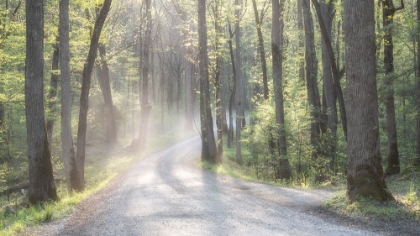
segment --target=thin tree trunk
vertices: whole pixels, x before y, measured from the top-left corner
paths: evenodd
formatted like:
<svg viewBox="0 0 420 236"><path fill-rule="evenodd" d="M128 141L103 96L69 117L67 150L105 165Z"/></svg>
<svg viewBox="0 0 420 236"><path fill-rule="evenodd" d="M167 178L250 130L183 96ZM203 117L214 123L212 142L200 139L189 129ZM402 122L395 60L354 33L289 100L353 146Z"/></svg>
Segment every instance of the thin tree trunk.
<svg viewBox="0 0 420 236"><path fill-rule="evenodd" d="M47 129L47 133L49 141L49 149L51 150L52 146L53 130L55 122L55 117L57 109L56 107L58 80L58 71L57 71L59 67L59 49L57 44L56 44L54 45L53 46L54 50L52 60L52 65L51 67L52 71L51 75L49 92L48 96L48 100L49 116L48 116L46 125Z"/></svg>
<svg viewBox="0 0 420 236"><path fill-rule="evenodd" d="M207 43L206 11L206 4L205 0L199 0L198 5L198 24L199 46L199 53L200 87L200 112L201 128L202 148L201 157L202 161L207 161L212 163L216 163L217 152L215 140L213 130L213 123L210 105L210 95L209 78L207 66L208 66Z"/></svg>
<svg viewBox="0 0 420 236"><path fill-rule="evenodd" d="M311 145L313 149L312 154L312 158L317 158L320 154L320 134L321 130L320 121L320 112L321 112L319 92L317 84L317 78L318 64L316 56L314 37L314 29L310 7L310 0L303 0L303 12L305 28L306 42L306 75L307 85L308 101L310 108L311 126L311 130L310 134Z"/></svg>
<svg viewBox="0 0 420 236"><path fill-rule="evenodd" d="M269 97L268 80L267 74L266 55L265 57L264 41L262 31L262 19L260 20L259 12L258 11L257 7L256 0L252 0L253 7L254 11L256 27L257 31L258 39L258 51L260 55L261 66L262 70L263 78L263 90L264 98L266 101Z"/></svg>
<svg viewBox="0 0 420 236"><path fill-rule="evenodd" d="M417 34L417 73L416 88L417 86L416 93L417 110L416 117L416 136L417 140L416 151L416 156L413 162L413 166L419 167L420 165L420 34ZM417 24L420 25L420 0L417 0Z"/></svg>
<svg viewBox="0 0 420 236"><path fill-rule="evenodd" d="M140 100L141 108L141 119L138 148L142 150L145 148L148 132L149 115L152 108L152 106L149 102L149 81L150 59L150 50L152 29L151 6L151 0L145 0L146 10L145 8L146 16L146 22L147 20L146 27L145 38L143 42L142 69L142 77L141 84L142 82L141 97L141 102Z"/></svg>
<svg viewBox="0 0 420 236"><path fill-rule="evenodd" d="M84 174L85 156L87 124L87 119L89 98L89 94L92 72L94 63L96 58L100 35L106 18L110 9L111 4L113 0L104 0L104 3L96 20L95 23L92 36L91 38L88 56L83 69L83 75L80 102L80 107L78 128L77 145L77 158L78 166L81 182L84 186Z"/></svg>
<svg viewBox="0 0 420 236"><path fill-rule="evenodd" d="M327 145L326 156L329 160L329 166L332 171L335 165L336 158L337 138L337 125L338 121L337 112L337 100L336 91L334 85L331 64L331 59L330 60L325 38L326 37L321 37L322 45L322 54L323 76L323 87L324 91L325 101L327 112L327 125L328 129L327 134ZM331 32L334 14L334 1L332 0L326 2L326 0L322 0L321 5L321 11L323 18L324 23L328 36L331 40ZM336 60L334 57L332 60Z"/></svg>
<svg viewBox="0 0 420 236"><path fill-rule="evenodd" d="M282 17L284 3L283 0L272 0L272 48L273 80L274 90L275 106L275 110L276 122L278 126L277 132L278 138L277 145L278 143L278 150L280 158L279 161L279 168L277 171L276 177L282 179L289 179L291 176L290 166L287 157L287 144L286 140L285 127L283 89L283 36L283 31L284 27L283 16Z"/></svg>
<svg viewBox="0 0 420 236"><path fill-rule="evenodd" d="M229 122L228 145L229 148L232 148L233 144L233 114L234 100L236 92L236 85L235 81L236 75L236 65L234 55L233 44L232 40L234 35L230 24L230 22L228 26L229 34L229 38L228 42L230 55L232 68L232 79L233 89L231 89L231 93L229 101Z"/></svg>
<svg viewBox="0 0 420 236"><path fill-rule="evenodd" d="M236 74L235 78L236 90L235 98L236 118L236 162L240 165L242 164L241 135L242 123L242 119L241 115L243 114L243 99L242 94L243 94L241 66L242 66L241 59L241 40L240 42L241 34L240 19L242 4L242 0L235 0L236 9L235 12L235 17L236 21L235 26L235 41L236 49L235 53L236 61Z"/></svg>
<svg viewBox="0 0 420 236"><path fill-rule="evenodd" d="M385 88L385 111L388 147L386 174L392 175L400 173L400 166L398 146L397 139L397 135L395 111L395 104L393 83L394 75L394 66L392 26L393 28L393 18L396 11L401 9L405 6L403 5L399 8L395 8L392 0L382 0L383 20L383 26L385 30L384 41L384 68L385 76L384 80ZM401 4L403 1L401 0Z"/></svg>
<svg viewBox="0 0 420 236"><path fill-rule="evenodd" d="M60 0L60 30L59 40L60 42L60 53L59 57L60 65L61 87L61 130L62 152L62 157L65 167L65 174L67 182L68 192L76 191L81 191L83 188L77 163L74 150L73 143L71 123L71 110L72 102L71 87L70 66L69 31L69 0Z"/></svg>
<svg viewBox="0 0 420 236"><path fill-rule="evenodd" d="M109 69L108 64L106 60L106 54L105 47L102 43L99 46L99 51L101 59L101 65L99 66L100 72L98 79L104 100L104 116L106 129L107 139L107 143L114 145L117 141L117 132L114 113L113 102L110 83Z"/></svg>
<svg viewBox="0 0 420 236"><path fill-rule="evenodd" d="M43 56L44 42L43 44L44 36L43 30L44 24L44 5L43 0L26 0L26 55L25 88L25 105L27 136L27 141L29 165L29 201L33 204L50 200L58 200L56 188L54 180L51 158L45 124L43 92L44 92L43 75L44 61Z"/></svg>
<svg viewBox="0 0 420 236"><path fill-rule="evenodd" d="M220 24L219 5L221 1L217 0L214 4L215 24L215 29L216 37L215 41L216 45L215 46L215 50L217 55L216 59L215 72L215 83L216 105L216 115L217 137L217 152L216 163L222 163L223 147L223 124L222 109L223 111L222 102L222 87L223 85L221 81L221 74L222 54L220 44L220 38L222 34L222 30Z"/></svg>
<svg viewBox="0 0 420 236"><path fill-rule="evenodd" d="M387 188L384 180L383 169L381 162L378 113L378 100L376 80L376 57L374 7L374 1L364 1L344 0L344 25L346 49L346 103L348 122L348 145L347 147L348 159L347 192L349 199L354 200L361 196L364 197L371 197L377 200L388 200L393 198Z"/></svg>

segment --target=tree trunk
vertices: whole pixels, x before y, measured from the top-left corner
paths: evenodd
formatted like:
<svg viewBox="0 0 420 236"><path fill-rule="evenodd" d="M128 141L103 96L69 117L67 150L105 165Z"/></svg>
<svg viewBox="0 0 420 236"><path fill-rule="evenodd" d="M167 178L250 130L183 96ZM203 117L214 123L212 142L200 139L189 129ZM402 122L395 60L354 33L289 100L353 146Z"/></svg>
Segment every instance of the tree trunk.
<svg viewBox="0 0 420 236"><path fill-rule="evenodd" d="M80 175L76 160L73 144L71 121L71 109L72 103L71 86L69 40L69 0L60 0L60 24L59 29L60 53L59 57L60 63L61 91L61 130L62 152L62 157L65 167L67 186L69 192L76 191L81 191L83 188L83 184L81 181Z"/></svg>
<svg viewBox="0 0 420 236"><path fill-rule="evenodd" d="M199 0L198 5L198 24L199 46L199 57L200 91L200 112L201 130L202 148L201 157L202 161L207 161L213 163L217 163L217 153L215 140L213 130L213 123L210 105L210 92L209 81L208 68L207 41L206 13L206 4L205 0Z"/></svg>
<svg viewBox="0 0 420 236"><path fill-rule="evenodd" d="M104 100L104 114L106 133L107 138L106 140L108 144L114 145L117 141L117 132L114 113L112 96L110 82L109 69L108 64L106 60L106 54L105 47L102 43L99 46L99 51L101 59L101 65L99 66L100 72L100 76L98 76L98 79Z"/></svg>
<svg viewBox="0 0 420 236"><path fill-rule="evenodd" d="M274 87L275 109L276 122L278 126L277 132L278 138L277 142L280 159L278 171L276 177L280 178L289 179L291 175L287 157L287 146L285 130L283 88L283 32L284 26L282 12L283 14L283 0L272 0L272 51L273 83Z"/></svg>
<svg viewBox="0 0 420 236"><path fill-rule="evenodd" d="M331 39L326 26L324 22L320 4L317 0L312 0L312 2L315 7L318 18L319 25L321 30L322 38L327 54L328 52L328 57L330 61L331 71L334 79L333 82L336 94L336 97L338 100L340 111L342 125L344 134L347 140L347 118L345 106L343 93L341 88L340 81L341 78L344 74L344 69L339 72L338 69L338 59L336 62L332 46Z"/></svg>
<svg viewBox="0 0 420 236"><path fill-rule="evenodd" d="M420 166L420 34L417 34L417 81L416 88L417 86L416 93L417 110L416 117L416 136L417 140L416 151L416 156L413 162L413 165L417 167ZM417 23L420 24L420 0L417 0Z"/></svg>
<svg viewBox="0 0 420 236"><path fill-rule="evenodd" d="M52 146L53 128L54 128L56 111L57 110L56 106L58 81L59 77L57 72L59 65L59 49L57 44L53 45L54 50L52 60L52 65L51 67L52 71L51 75L49 92L48 97L48 102L49 114L47 117L47 121L46 126L47 130L47 134L49 141L49 149L51 150Z"/></svg>
<svg viewBox="0 0 420 236"><path fill-rule="evenodd" d="M381 162L379 132L378 109L378 101L376 79L376 57L374 7L374 1L364 1L344 0L344 24L346 48L346 72L347 76L346 85L346 103L348 123L348 148L347 146L348 158L347 192L349 199L354 200L361 196L364 197L371 197L378 200L388 200L393 198L387 188L384 180L383 169Z"/></svg>
<svg viewBox="0 0 420 236"><path fill-rule="evenodd" d="M387 164L385 173L391 175L398 174L400 171L399 152L398 150L397 135L395 111L395 104L393 83L394 75L394 67L393 60L394 62L393 51L393 38L392 34L393 20L394 15L396 11L402 9L404 5L398 9L394 7L392 0L382 0L383 20L383 26L385 30L384 41L384 68L385 76L384 80L385 88L385 111L388 147Z"/></svg>
<svg viewBox="0 0 420 236"><path fill-rule="evenodd" d="M234 55L233 44L232 40L234 35L230 24L230 22L228 27L229 31L229 39L228 41L230 56L232 68L232 81L233 89L231 89L231 93L229 101L229 126L228 141L227 146L232 149L233 143L233 114L234 100L236 92L236 85L235 81L236 75L236 65Z"/></svg>
<svg viewBox="0 0 420 236"><path fill-rule="evenodd" d="M297 12L298 22L297 26L299 34L299 51L298 55L299 55L298 61L299 69L299 77L300 81L304 82L305 80L305 50L304 37L305 39L304 31L303 12L302 0L297 0Z"/></svg>
<svg viewBox="0 0 420 236"><path fill-rule="evenodd" d="M323 76L323 86L326 105L327 113L327 129L328 127L327 136L327 145L326 156L329 160L329 166L332 171L335 165L336 158L337 140L337 125L338 121L337 114L337 100L336 91L334 85L331 64L327 47L327 43L325 37L321 37L322 45L322 54ZM334 1L331 0L327 2L324 0L321 3L321 10L322 16L327 33L328 36L331 40L331 32L334 14Z"/></svg>
<svg viewBox="0 0 420 236"><path fill-rule="evenodd" d="M236 74L235 78L236 90L235 98L236 118L236 161L240 166L242 163L241 137L242 119L241 115L243 114L243 97L242 75L241 70L242 72L241 53L241 41L240 43L241 34L240 19L242 4L241 0L235 0L236 9L235 12L235 21L236 19L235 28L235 41L236 49L235 53L236 61Z"/></svg>
<svg viewBox="0 0 420 236"><path fill-rule="evenodd" d="M314 37L314 29L310 7L310 0L303 0L303 12L305 28L306 48L306 75L307 85L308 101L310 108L311 126L311 130L310 134L311 145L313 149L312 154L312 158L317 158L320 154L320 134L321 130L320 117L320 111L321 113L319 90L318 91L317 78L318 64L316 56Z"/></svg>
<svg viewBox="0 0 420 236"><path fill-rule="evenodd" d="M221 67L222 61L221 42L220 38L223 33L220 24L219 5L221 1L217 0L214 4L215 24L215 31L216 35L215 44L216 57L215 74L215 83L216 105L216 115L217 137L217 156L216 163L222 163L223 147L223 121L222 112L223 108L222 103L223 96L222 95L222 85L223 87L221 76Z"/></svg>
<svg viewBox="0 0 420 236"><path fill-rule="evenodd" d="M51 158L45 124L43 92L44 92L43 76L44 60L43 56L44 42L43 44L44 36L43 30L44 24L44 7L43 0L26 0L26 55L25 88L25 105L29 167L29 201L33 204L50 200L58 200L56 188L54 181Z"/></svg>
<svg viewBox="0 0 420 236"><path fill-rule="evenodd" d="M80 107L78 127L77 146L77 157L78 167L81 181L84 189L84 172L85 156L86 140L87 124L87 120L89 97L89 93L92 73L93 67L97 54L99 40L104 23L111 6L112 0L105 0L100 11L99 15L96 19L91 40L87 59L84 65L83 72L82 76L83 76L82 82L80 102Z"/></svg>
<svg viewBox="0 0 420 236"><path fill-rule="evenodd" d="M257 31L258 39L258 51L260 55L261 66L262 70L263 78L263 90L264 98L266 101L269 97L268 81L267 74L266 56L265 55L264 43L262 31L262 19L260 20L259 12L258 11L257 7L256 0L252 0L253 7L254 11L256 27Z"/></svg>

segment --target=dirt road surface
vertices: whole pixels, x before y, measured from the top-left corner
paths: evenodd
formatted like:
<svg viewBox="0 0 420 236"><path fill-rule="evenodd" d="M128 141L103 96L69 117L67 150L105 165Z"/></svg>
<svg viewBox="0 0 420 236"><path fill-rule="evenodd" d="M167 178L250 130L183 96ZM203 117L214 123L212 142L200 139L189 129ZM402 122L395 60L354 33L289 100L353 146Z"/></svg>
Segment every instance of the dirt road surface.
<svg viewBox="0 0 420 236"><path fill-rule="evenodd" d="M237 179L201 170L196 166L195 161L200 155L202 141L197 137L182 142L141 160L127 172L120 175L107 187L78 206L72 215L64 219L33 230L31 234L40 235L178 235L287 235L332 235L385 235L389 233L382 231L367 231L368 227L358 227L352 223L345 222L321 214L319 205L334 193L327 190L302 190L279 187Z"/></svg>

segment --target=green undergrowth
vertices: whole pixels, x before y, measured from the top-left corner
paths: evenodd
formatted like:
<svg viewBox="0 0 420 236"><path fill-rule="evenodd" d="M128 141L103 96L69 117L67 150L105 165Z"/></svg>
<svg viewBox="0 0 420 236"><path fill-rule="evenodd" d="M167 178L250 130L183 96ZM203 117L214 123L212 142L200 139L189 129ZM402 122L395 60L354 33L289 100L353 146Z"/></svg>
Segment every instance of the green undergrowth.
<svg viewBox="0 0 420 236"><path fill-rule="evenodd" d="M27 197L19 193L10 195L10 202L3 198L1 202L7 202L1 207L0 218L0 235L18 235L25 231L30 231L29 227L35 227L43 223L58 219L68 215L73 212L75 206L80 203L85 199L102 189L117 175L125 171L135 162L143 157L183 140L196 135L194 132L177 132L175 130L166 134L161 134L151 135L147 141L146 150L139 152L127 152L125 146L129 145L129 140L121 140L120 144L112 148L104 144L98 143L88 147L86 156L85 177L85 192L68 194L65 183L56 183L60 201L56 202L50 202L29 207ZM3 213L8 204L14 212L14 213L6 217Z"/></svg>
<svg viewBox="0 0 420 236"><path fill-rule="evenodd" d="M388 179L387 184L389 189L396 200L396 201L379 202L373 199L361 198L352 202L347 198L345 190L340 191L332 198L325 203L325 207L331 211L354 218L357 218L387 220L408 219L420 221L420 179L418 175L407 178L405 174L389 178Z"/></svg>
<svg viewBox="0 0 420 236"><path fill-rule="evenodd" d="M225 146L223 152L222 164L214 164L207 162L198 161L197 165L203 169L211 171L220 174L251 181L269 184L278 186L300 188L306 189L311 188L320 187L320 185L314 186L309 180L306 184L301 182L297 182L293 180L281 180L263 177L260 173L254 166L244 164L239 166L235 161L236 152L235 148L228 148ZM245 148L242 153L243 157L250 155Z"/></svg>

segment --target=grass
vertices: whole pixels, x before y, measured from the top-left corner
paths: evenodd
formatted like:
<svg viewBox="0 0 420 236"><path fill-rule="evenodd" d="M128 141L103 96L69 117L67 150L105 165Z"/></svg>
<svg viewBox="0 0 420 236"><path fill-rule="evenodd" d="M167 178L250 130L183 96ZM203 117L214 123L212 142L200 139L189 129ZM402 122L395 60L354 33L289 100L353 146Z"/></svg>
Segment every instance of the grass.
<svg viewBox="0 0 420 236"><path fill-rule="evenodd" d="M388 188L397 201L378 202L372 199L363 198L352 202L347 198L345 190L343 190L338 193L331 199L325 203L326 208L340 214L358 218L373 219L388 220L405 219L420 220L420 180L418 177L414 178L407 178L403 175L400 175L387 182Z"/></svg>
<svg viewBox="0 0 420 236"><path fill-rule="evenodd" d="M420 220L420 171L414 172L411 170L393 178L388 180L387 185L392 194L396 199L396 201L380 202L370 199L361 199L351 202L346 195L346 182L343 176L336 176L325 182L315 184L314 181L305 181L305 183L296 183L293 181L285 181L281 182L276 180L258 177L253 166L248 167L244 165L240 166L234 161L235 157L235 148L228 148L224 146L223 163L219 165L198 161L197 165L204 169L217 173L247 180L271 184L278 186L283 186L308 189L309 188L324 188L338 190L338 193L332 198L325 202L325 207L331 211L352 217L370 219L390 220L403 219L409 219ZM248 155L244 149L243 156Z"/></svg>
<svg viewBox="0 0 420 236"><path fill-rule="evenodd" d="M39 205L32 206L27 208L25 205L27 198L18 194L12 194L12 202L6 204L11 204L14 211L17 206L17 213L7 217L4 216L0 210L0 235L17 235L29 227L39 225L42 223L61 218L68 215L73 212L75 206L91 195L96 193L104 187L119 173L123 172L133 163L141 158L164 148L179 141L195 135L194 133L179 132L181 130L173 130L164 135L155 134L150 136L147 142L147 146L144 151L135 153L125 153L123 145L118 145L112 149L104 144L95 144L93 147L89 147L86 155L85 172L86 190L80 193L68 194L65 183L57 183L57 191L61 201L55 202L50 202ZM120 142L127 144L128 139ZM7 202L4 198L2 202ZM16 199L17 204L13 203Z"/></svg>

